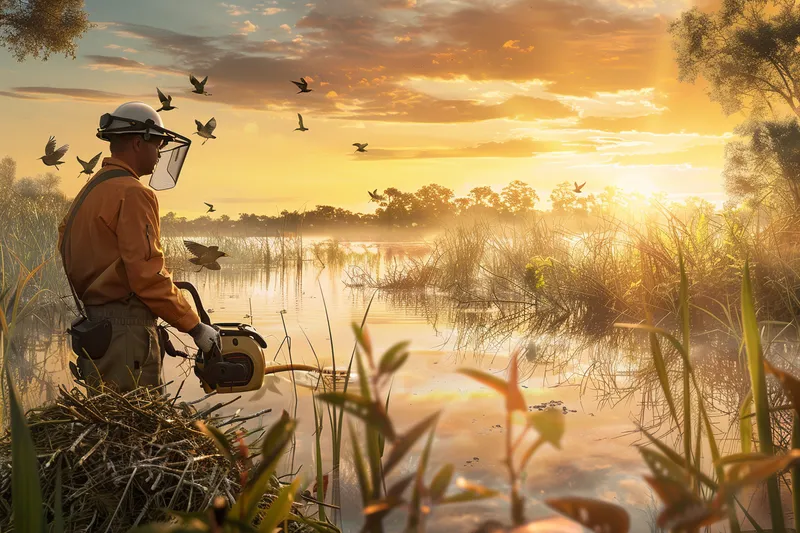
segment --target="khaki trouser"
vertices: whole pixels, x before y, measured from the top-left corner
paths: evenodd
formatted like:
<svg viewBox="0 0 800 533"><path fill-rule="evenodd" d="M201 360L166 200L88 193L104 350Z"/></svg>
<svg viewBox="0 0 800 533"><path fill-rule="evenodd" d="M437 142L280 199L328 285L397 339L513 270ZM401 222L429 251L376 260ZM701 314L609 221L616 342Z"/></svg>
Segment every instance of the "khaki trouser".
<svg viewBox="0 0 800 533"><path fill-rule="evenodd" d="M108 349L104 355L97 359L78 357L77 365L86 383L96 389L100 388L101 383L120 392L127 392L139 386L157 387L163 384L162 377L162 351L156 326L157 318L139 298L132 294L125 299L96 306L86 306L86 311L89 318L108 318L112 324L112 338Z"/></svg>

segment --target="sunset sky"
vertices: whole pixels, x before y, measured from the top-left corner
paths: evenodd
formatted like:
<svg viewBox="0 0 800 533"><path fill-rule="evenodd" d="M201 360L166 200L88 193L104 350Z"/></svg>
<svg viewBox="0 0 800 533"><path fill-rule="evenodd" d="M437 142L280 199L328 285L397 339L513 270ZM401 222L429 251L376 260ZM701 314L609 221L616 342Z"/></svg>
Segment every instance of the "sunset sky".
<svg viewBox="0 0 800 533"><path fill-rule="evenodd" d="M215 203L219 212L234 217L243 212L270 214L328 204L372 212L366 191L394 186L408 191L436 182L464 196L473 186L490 185L498 191L514 178L530 183L544 200L559 181L588 181L585 192L598 192L608 184L646 193L661 189L675 198L695 194L716 202L723 198L721 173L724 145L741 116L726 117L706 96L704 84L679 84L667 27L670 21L693 4L680 0L368 0L264 1L236 0L236 4L209 0L86 0L90 19L98 25L80 41L77 58L19 62L0 49L0 154L16 158L21 176L47 172L39 158L50 135L71 146L59 173L64 191L73 196L83 182L75 156L87 159L108 146L94 137L100 115L127 101L142 100L158 108L156 86L172 96L177 109L162 114L166 126L187 136L195 130L194 120L217 119L217 138L202 146L196 135L177 188L159 194L161 209L195 217L204 211L203 201ZM208 74L210 98L190 93L189 72L201 79ZM314 92L299 95L290 81L305 76ZM369 143L368 154L353 154L353 142ZM298 111L310 131L296 133Z"/></svg>

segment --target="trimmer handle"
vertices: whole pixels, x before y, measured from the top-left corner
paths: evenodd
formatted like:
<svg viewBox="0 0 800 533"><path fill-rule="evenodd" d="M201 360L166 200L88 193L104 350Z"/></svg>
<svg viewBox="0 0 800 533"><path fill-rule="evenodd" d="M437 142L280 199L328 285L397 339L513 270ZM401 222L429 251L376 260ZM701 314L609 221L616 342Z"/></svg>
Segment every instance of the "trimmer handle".
<svg viewBox="0 0 800 533"><path fill-rule="evenodd" d="M210 317L204 308L197 290L191 283L184 281L178 281L173 283L177 288L188 291L192 297L199 316L202 323L209 325L211 325Z"/></svg>

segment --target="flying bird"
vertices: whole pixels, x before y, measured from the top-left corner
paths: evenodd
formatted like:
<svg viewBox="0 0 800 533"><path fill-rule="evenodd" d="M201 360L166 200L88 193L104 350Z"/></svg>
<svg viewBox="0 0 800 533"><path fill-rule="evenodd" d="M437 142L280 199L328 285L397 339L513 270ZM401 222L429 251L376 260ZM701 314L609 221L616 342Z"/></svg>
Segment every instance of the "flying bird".
<svg viewBox="0 0 800 533"><path fill-rule="evenodd" d="M580 185L577 184L577 182L574 182L574 187L575 185L574 192L577 193L581 193L583 188L586 184L586 182Z"/></svg>
<svg viewBox="0 0 800 533"><path fill-rule="evenodd" d="M384 200L384 196L382 195L377 194L377 189L373 190L375 191L368 191L368 193L372 201L374 201L379 202Z"/></svg>
<svg viewBox="0 0 800 533"><path fill-rule="evenodd" d="M211 96L211 94L205 91L205 85L209 79L207 75L202 81L198 81L197 78L190 74L190 81L194 87L193 93L202 94L202 95Z"/></svg>
<svg viewBox="0 0 800 533"><path fill-rule="evenodd" d="M218 246L212 246L208 247L192 241L184 240L184 244L189 251L195 256L189 259L190 263L200 266L199 272L204 268L211 270L220 270L221 267L217 260L222 257L227 257L226 253L219 251Z"/></svg>
<svg viewBox="0 0 800 533"><path fill-rule="evenodd" d="M64 145L57 149L56 148L56 141L54 136L51 136L45 148L45 155L37 159L41 159L46 166L54 166L60 170L58 165L65 163L59 159L65 155L69 148L68 144Z"/></svg>
<svg viewBox="0 0 800 533"><path fill-rule="evenodd" d="M303 93L307 93L312 91L312 89L308 89L308 84L306 80L302 77L301 77L299 82L297 81L293 81L292 79L292 83L294 84L300 89L297 94Z"/></svg>
<svg viewBox="0 0 800 533"><path fill-rule="evenodd" d="M299 113L297 114L299 123L299 127L294 130L297 131L302 131L300 132L308 131L308 128L305 127L303 122L303 118L301 114Z"/></svg>
<svg viewBox="0 0 800 533"><path fill-rule="evenodd" d="M95 166L97 165L102 154L102 152L97 154L91 159L87 162L82 160L78 157L76 158L79 163L83 168L77 177L81 177L81 174L85 174L89 175L93 174Z"/></svg>
<svg viewBox="0 0 800 533"><path fill-rule="evenodd" d="M214 208L213 204L212 204L205 202L203 203L207 206L208 206L209 209L208 209L207 213L211 213L216 211Z"/></svg>
<svg viewBox="0 0 800 533"><path fill-rule="evenodd" d="M171 104L172 100L172 95L165 95L158 87L157 89L158 97L162 105L156 112L164 111L168 111L177 108Z"/></svg>
<svg viewBox="0 0 800 533"><path fill-rule="evenodd" d="M208 122L204 125L199 121L195 119L195 123L197 127L197 132L193 132L206 140L203 142L203 146L209 139L217 139L213 134L213 132L217 126L215 118L212 117Z"/></svg>
<svg viewBox="0 0 800 533"><path fill-rule="evenodd" d="M366 149L365 149L368 145L368 143L362 143L364 144L358 143L353 143L352 147L353 146L355 146L357 147L356 151L359 152L366 152Z"/></svg>

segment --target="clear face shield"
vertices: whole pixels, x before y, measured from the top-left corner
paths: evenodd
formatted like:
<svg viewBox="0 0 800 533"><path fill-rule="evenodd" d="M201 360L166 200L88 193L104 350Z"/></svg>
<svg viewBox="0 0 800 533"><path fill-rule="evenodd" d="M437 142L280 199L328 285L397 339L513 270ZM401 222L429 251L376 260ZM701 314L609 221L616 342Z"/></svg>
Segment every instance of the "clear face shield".
<svg viewBox="0 0 800 533"><path fill-rule="evenodd" d="M149 184L152 189L160 191L175 188L191 144L191 140L181 135L161 127L149 120L143 122L107 114L102 116L97 136L108 141L107 135L120 134L141 134L147 142L154 136L163 139L159 149L159 159L152 173Z"/></svg>

